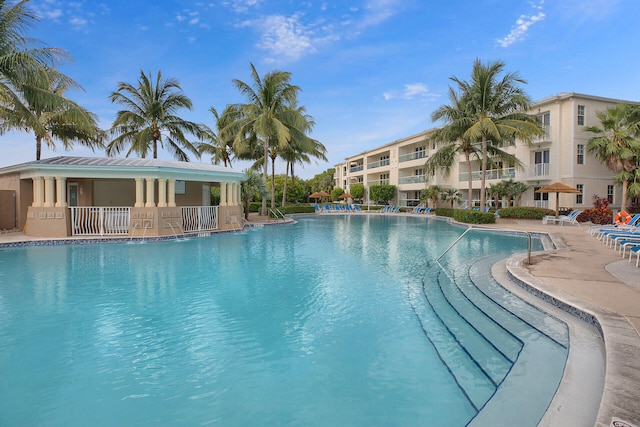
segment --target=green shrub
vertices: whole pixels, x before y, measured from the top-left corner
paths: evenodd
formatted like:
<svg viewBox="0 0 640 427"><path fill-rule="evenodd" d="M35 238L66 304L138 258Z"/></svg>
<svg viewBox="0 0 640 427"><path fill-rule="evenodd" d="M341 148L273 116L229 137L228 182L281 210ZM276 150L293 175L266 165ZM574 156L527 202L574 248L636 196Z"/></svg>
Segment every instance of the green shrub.
<svg viewBox="0 0 640 427"><path fill-rule="evenodd" d="M282 212L286 215L287 214L312 213L316 212L314 207L307 204L300 204L298 205L288 205L283 208L279 208L281 212Z"/></svg>
<svg viewBox="0 0 640 427"><path fill-rule="evenodd" d="M543 208L531 207L511 207L507 208L503 208L499 210L499 218L526 219L541 219L547 215L553 215L556 213L551 210Z"/></svg>
<svg viewBox="0 0 640 427"><path fill-rule="evenodd" d="M262 207L262 203L260 202L250 202L249 209L250 212L260 212Z"/></svg>
<svg viewBox="0 0 640 427"><path fill-rule="evenodd" d="M454 212L453 217L456 221L464 223L475 224L491 224L495 223L495 215L492 213L475 211L473 210L456 209Z"/></svg>
<svg viewBox="0 0 640 427"><path fill-rule="evenodd" d="M441 216L450 217L454 217L454 216L456 209L450 208L435 208L434 211L436 215Z"/></svg>

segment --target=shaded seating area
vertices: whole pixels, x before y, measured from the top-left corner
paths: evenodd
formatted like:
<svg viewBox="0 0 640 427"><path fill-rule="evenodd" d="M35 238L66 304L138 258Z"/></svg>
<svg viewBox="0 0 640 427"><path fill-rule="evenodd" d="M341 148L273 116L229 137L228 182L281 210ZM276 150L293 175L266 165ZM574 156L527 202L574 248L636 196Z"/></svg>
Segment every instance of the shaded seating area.
<svg viewBox="0 0 640 427"><path fill-rule="evenodd" d="M543 224L554 223L562 225L567 224L573 225L574 224L580 226L577 220L577 218L583 210L575 210L570 212L566 215L562 215L556 216L550 215L543 217L542 222Z"/></svg>

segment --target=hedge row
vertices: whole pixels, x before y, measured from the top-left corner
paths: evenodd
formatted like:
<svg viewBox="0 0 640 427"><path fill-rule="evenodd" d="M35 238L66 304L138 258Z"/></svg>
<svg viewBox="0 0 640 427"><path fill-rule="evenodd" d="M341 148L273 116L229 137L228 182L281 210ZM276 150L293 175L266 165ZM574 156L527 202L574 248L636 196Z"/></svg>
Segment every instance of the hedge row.
<svg viewBox="0 0 640 427"><path fill-rule="evenodd" d="M459 222L473 224L490 224L495 223L495 215L492 213L488 213L472 210L445 208L437 208L434 210L436 215L441 216L450 217Z"/></svg>
<svg viewBox="0 0 640 427"><path fill-rule="evenodd" d="M543 208L531 207L511 207L507 208L501 208L499 211L499 218L525 219L541 219L547 215L554 215L555 211Z"/></svg>

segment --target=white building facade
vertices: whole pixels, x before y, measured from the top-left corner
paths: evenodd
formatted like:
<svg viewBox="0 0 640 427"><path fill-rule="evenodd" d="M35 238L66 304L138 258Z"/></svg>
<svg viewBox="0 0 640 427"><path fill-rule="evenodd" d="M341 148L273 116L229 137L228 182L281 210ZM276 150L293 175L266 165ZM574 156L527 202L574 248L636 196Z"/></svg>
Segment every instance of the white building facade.
<svg viewBox="0 0 640 427"><path fill-rule="evenodd" d="M592 207L593 195L612 200L612 206L619 207L621 203L621 187L614 184L614 174L592 155L587 152L587 142L594 135L584 130L590 126L602 126L595 113L627 101L573 93L561 93L533 103L529 113L539 115L545 129L545 135L528 145L521 141L502 148L519 159L523 166L505 165L487 171L486 186L511 178L528 185L529 189L521 198L521 205L555 209L555 197L549 198L547 194L535 193L535 190L555 182L560 182L580 190L581 194L560 194L559 208L585 209ZM419 205L420 191L431 185L458 189L461 194L461 206L468 206L468 172L464 158L461 154L447 177L440 171L434 176L425 175L425 161L439 148L434 144L428 143L428 130L418 134L401 139L347 158L344 162L336 165L335 186L348 191L352 184L361 183L367 190L370 185L385 184L395 185L397 189L396 198L389 203L409 207ZM480 164L472 159L473 195L472 206L477 206L480 198Z"/></svg>

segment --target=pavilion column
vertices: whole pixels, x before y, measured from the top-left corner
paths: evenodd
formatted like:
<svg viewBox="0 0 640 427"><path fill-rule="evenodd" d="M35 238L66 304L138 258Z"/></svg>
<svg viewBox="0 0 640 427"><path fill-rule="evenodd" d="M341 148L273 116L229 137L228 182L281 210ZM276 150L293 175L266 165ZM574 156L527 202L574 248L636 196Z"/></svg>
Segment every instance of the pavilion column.
<svg viewBox="0 0 640 427"><path fill-rule="evenodd" d="M233 183L227 183L226 187L227 193L227 205L233 205Z"/></svg>
<svg viewBox="0 0 640 427"><path fill-rule="evenodd" d="M135 178L135 190L136 196L135 203L134 207L144 207L144 179L142 178Z"/></svg>
<svg viewBox="0 0 640 427"><path fill-rule="evenodd" d="M220 206L227 206L227 183L225 182L221 182L220 185Z"/></svg>
<svg viewBox="0 0 640 427"><path fill-rule="evenodd" d="M240 184L236 184L236 199L237 205L241 205L241 186Z"/></svg>
<svg viewBox="0 0 640 427"><path fill-rule="evenodd" d="M55 190L54 177L48 177L50 176L44 178L45 196L44 207L55 207Z"/></svg>
<svg viewBox="0 0 640 427"><path fill-rule="evenodd" d="M176 207L175 198L175 179L169 179L168 182L168 190L167 188L168 194L168 207Z"/></svg>
<svg viewBox="0 0 640 427"><path fill-rule="evenodd" d="M32 207L42 207L44 203L44 181L42 177L35 177L32 179L33 183L33 200Z"/></svg>
<svg viewBox="0 0 640 427"><path fill-rule="evenodd" d="M66 177L56 177L56 198L55 207L67 207L66 192Z"/></svg>
<svg viewBox="0 0 640 427"><path fill-rule="evenodd" d="M158 179L158 207L167 207L167 179Z"/></svg>
<svg viewBox="0 0 640 427"><path fill-rule="evenodd" d="M153 178L146 178L146 202L144 206L147 207L154 207L156 206L155 201L155 187L154 189L155 179Z"/></svg>

